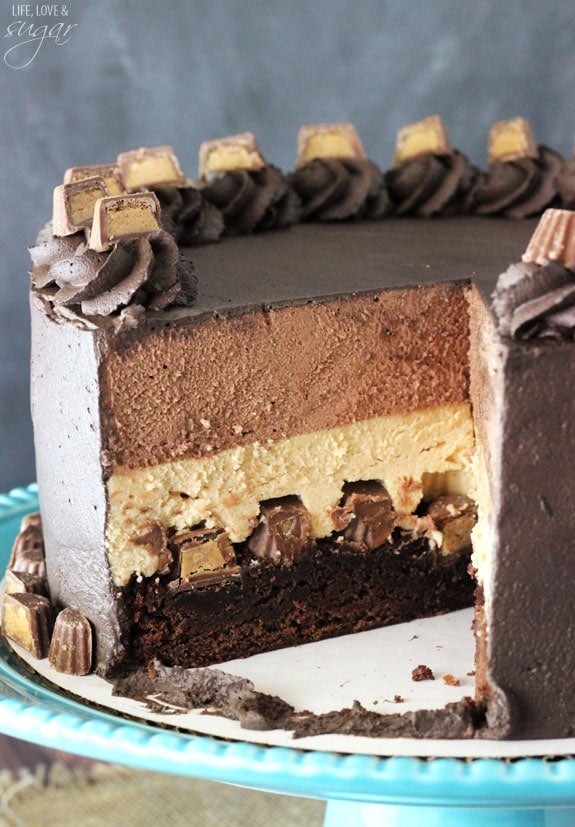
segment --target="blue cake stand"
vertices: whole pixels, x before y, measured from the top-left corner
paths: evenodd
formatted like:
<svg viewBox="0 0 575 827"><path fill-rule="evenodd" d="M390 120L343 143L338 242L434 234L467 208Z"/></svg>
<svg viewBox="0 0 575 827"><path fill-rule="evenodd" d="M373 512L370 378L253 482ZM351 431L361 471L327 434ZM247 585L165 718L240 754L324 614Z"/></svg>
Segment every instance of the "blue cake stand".
<svg viewBox="0 0 575 827"><path fill-rule="evenodd" d="M380 757L271 747L165 730L153 725L129 721L117 715L94 709L43 683L0 641L0 731L14 737L100 760L125 764L142 769L220 781L270 792L327 799L325 827L462 827L486 827L573 827L575 823L575 758L569 756L510 759L477 758L468 760L451 758ZM35 485L0 496L0 563L4 568L22 516L38 508Z"/></svg>

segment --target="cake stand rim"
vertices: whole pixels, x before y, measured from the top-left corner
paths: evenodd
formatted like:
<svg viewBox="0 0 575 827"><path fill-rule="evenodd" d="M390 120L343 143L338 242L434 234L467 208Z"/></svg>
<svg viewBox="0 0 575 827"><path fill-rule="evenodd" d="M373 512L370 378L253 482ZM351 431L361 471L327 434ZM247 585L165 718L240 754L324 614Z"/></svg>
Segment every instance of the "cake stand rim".
<svg viewBox="0 0 575 827"><path fill-rule="evenodd" d="M127 719L83 705L79 700L57 696L57 710L48 689L21 674L19 687L10 684L0 651L0 729L5 734L42 745L109 762L126 764L135 768L203 778L277 793L330 799L388 804L412 804L471 807L518 807L575 806L575 757L472 758L391 756L387 757L296 749L220 739L216 736L182 733ZM37 485L33 483L0 495L0 523L22 516L38 506Z"/></svg>

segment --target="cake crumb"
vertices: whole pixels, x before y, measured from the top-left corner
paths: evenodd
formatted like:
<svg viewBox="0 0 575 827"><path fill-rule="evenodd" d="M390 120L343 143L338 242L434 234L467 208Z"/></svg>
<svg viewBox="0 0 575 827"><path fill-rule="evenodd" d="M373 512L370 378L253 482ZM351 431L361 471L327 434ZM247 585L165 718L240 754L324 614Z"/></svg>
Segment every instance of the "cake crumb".
<svg viewBox="0 0 575 827"><path fill-rule="evenodd" d="M412 670L412 680L415 682L426 680L435 680L435 677L431 669L427 665L421 664Z"/></svg>
<svg viewBox="0 0 575 827"><path fill-rule="evenodd" d="M393 699L394 703L403 703L405 700L406 699L402 696L398 694L395 694Z"/></svg>
<svg viewBox="0 0 575 827"><path fill-rule="evenodd" d="M460 686L460 680L451 673L448 673L443 676L443 681L446 685L453 686Z"/></svg>
<svg viewBox="0 0 575 827"><path fill-rule="evenodd" d="M468 675L466 676L474 677L476 674L475 670L471 670L466 673Z"/></svg>

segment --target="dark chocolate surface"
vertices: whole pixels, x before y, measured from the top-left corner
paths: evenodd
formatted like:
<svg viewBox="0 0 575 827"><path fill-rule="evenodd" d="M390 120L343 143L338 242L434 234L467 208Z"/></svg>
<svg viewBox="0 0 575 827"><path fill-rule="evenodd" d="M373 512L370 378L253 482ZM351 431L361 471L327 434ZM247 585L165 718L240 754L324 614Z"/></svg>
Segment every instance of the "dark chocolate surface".
<svg viewBox="0 0 575 827"><path fill-rule="evenodd" d="M498 276L511 263L520 260L536 225L536 221L504 221L489 218L456 217L440 220L409 219L401 218L333 224L303 224L281 231L229 239L222 243L189 250L198 278L198 298L194 306L177 314L201 315L206 312L224 313L251 306L301 302L320 297L392 287L413 286L441 281L473 279L486 299L490 296Z"/></svg>

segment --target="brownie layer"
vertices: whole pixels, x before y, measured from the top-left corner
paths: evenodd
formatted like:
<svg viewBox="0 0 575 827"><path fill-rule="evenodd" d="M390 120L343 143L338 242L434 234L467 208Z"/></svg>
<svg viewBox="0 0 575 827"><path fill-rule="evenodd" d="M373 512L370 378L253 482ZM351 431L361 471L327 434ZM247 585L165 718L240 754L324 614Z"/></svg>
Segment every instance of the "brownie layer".
<svg viewBox="0 0 575 827"><path fill-rule="evenodd" d="M300 561L288 567L249 561L242 565L241 582L231 582L216 587L169 592L165 577L150 578L138 583L135 578L124 590L121 602L125 625L126 664L145 663L157 656L166 664L199 666L247 656L263 651L310 642L337 635L356 632L466 607L472 604L474 584L467 571L470 550L446 557L431 548L427 539L387 543L372 551L360 551L352 544L322 540Z"/></svg>

